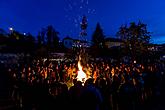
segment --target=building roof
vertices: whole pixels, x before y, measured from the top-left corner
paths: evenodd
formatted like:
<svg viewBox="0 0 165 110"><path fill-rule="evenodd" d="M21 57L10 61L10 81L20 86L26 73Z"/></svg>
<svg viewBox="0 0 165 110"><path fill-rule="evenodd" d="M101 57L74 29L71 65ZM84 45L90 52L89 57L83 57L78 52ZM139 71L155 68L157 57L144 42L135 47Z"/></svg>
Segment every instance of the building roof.
<svg viewBox="0 0 165 110"><path fill-rule="evenodd" d="M74 43L75 42L87 43L88 41L76 39L73 39Z"/></svg>
<svg viewBox="0 0 165 110"><path fill-rule="evenodd" d="M89 42L84 40L78 39L74 39L70 37L66 36L68 37L66 37L62 40L73 40L73 42L79 42L83 43L87 43Z"/></svg>
<svg viewBox="0 0 165 110"><path fill-rule="evenodd" d="M74 40L70 37L68 36L63 39L64 40L69 39L70 40Z"/></svg>
<svg viewBox="0 0 165 110"><path fill-rule="evenodd" d="M105 38L105 41L116 42L122 42L122 40L117 38L107 37L109 38Z"/></svg>

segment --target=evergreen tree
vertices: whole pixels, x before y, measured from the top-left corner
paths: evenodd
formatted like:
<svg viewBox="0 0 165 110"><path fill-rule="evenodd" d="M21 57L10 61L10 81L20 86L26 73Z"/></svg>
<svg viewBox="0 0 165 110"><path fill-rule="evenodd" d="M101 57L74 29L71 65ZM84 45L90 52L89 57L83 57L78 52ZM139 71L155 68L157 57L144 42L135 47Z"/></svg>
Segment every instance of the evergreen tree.
<svg viewBox="0 0 165 110"><path fill-rule="evenodd" d="M99 23L97 23L96 28L93 34L92 38L93 46L97 48L103 48L104 46L104 41L105 35L104 37L103 31Z"/></svg>

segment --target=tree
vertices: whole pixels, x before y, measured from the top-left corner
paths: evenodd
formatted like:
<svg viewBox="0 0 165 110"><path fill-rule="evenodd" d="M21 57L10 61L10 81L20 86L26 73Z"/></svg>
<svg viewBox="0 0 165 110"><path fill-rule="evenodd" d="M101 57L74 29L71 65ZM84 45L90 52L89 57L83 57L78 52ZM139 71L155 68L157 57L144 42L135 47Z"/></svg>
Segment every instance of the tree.
<svg viewBox="0 0 165 110"><path fill-rule="evenodd" d="M37 36L37 45L39 49L42 45L42 43L41 39L42 41L41 37L41 33L39 32Z"/></svg>
<svg viewBox="0 0 165 110"><path fill-rule="evenodd" d="M60 40L58 36L59 34L59 32L55 31L53 31L53 45L55 49L59 48L59 44L60 46L59 41Z"/></svg>
<svg viewBox="0 0 165 110"><path fill-rule="evenodd" d="M58 32L53 28L54 27L50 25L48 26L47 27L47 32L46 30L47 40L47 45L48 49L56 48L57 50L59 43L59 37L58 36L59 32Z"/></svg>
<svg viewBox="0 0 165 110"><path fill-rule="evenodd" d="M103 47L104 41L105 35L104 37L103 31L99 23L97 23L96 28L93 34L92 38L93 46L97 47L95 48L99 48Z"/></svg>
<svg viewBox="0 0 165 110"><path fill-rule="evenodd" d="M0 28L0 36L6 37L7 35L6 31L5 30Z"/></svg>
<svg viewBox="0 0 165 110"><path fill-rule="evenodd" d="M7 33L5 32L6 31L0 28L0 43L2 43L3 42L4 44L3 40L6 40L7 38ZM1 41L1 40L2 40L3 41Z"/></svg>
<svg viewBox="0 0 165 110"><path fill-rule="evenodd" d="M105 37L102 29L99 23L97 23L96 28L92 36L92 42L93 44L91 49L94 50L96 50L91 53L96 57L104 55L105 51L104 53L105 48L104 50L105 44L104 46L105 43L104 42L105 38L104 40Z"/></svg>
<svg viewBox="0 0 165 110"><path fill-rule="evenodd" d="M9 48L8 50L11 50L13 52L18 52L24 50L23 48L24 46L24 35L19 32L15 30L13 30L12 33L9 34L8 40L8 44L7 44Z"/></svg>
<svg viewBox="0 0 165 110"><path fill-rule="evenodd" d="M40 33L41 39L41 44L44 45L45 45L45 39L46 29L44 28L42 28Z"/></svg>
<svg viewBox="0 0 165 110"><path fill-rule="evenodd" d="M7 34L4 30L0 28L0 49L1 53L3 49L4 52L6 49L6 47L8 39Z"/></svg>
<svg viewBox="0 0 165 110"><path fill-rule="evenodd" d="M25 38L26 48L28 52L32 52L35 48L35 40L34 36L33 36L29 33L28 32L25 36Z"/></svg>
<svg viewBox="0 0 165 110"><path fill-rule="evenodd" d="M147 25L140 22L140 21L137 23L133 22L128 26L125 25L120 27L118 33L117 31L117 36L123 40L125 49L132 57L133 60L138 58L140 56L145 54L148 50L147 44L148 46L149 42L150 39L151 35L151 34L147 29Z"/></svg>
<svg viewBox="0 0 165 110"><path fill-rule="evenodd" d="M34 36L33 36L29 33L25 34L18 32L20 31L12 30L12 32L7 35L10 37L7 37L7 43L6 41L7 47L7 51L16 52L25 52L32 53L34 51L35 47L35 40Z"/></svg>

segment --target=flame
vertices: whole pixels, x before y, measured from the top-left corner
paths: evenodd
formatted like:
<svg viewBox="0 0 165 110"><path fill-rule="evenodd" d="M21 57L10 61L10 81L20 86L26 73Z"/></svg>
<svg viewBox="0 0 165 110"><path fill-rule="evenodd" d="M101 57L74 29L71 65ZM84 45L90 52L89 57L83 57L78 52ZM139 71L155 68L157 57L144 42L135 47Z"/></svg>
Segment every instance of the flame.
<svg viewBox="0 0 165 110"><path fill-rule="evenodd" d="M81 57L79 57L78 66L79 72L78 70L77 80L83 82L84 83L87 79L87 77L86 73L83 72L82 67L80 63Z"/></svg>

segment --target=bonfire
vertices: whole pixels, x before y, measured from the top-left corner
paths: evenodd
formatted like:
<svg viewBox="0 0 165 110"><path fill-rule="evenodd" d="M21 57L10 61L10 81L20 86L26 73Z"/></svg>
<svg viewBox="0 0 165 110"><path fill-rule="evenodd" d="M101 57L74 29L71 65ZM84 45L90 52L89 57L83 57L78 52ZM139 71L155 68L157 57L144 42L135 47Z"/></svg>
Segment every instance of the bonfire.
<svg viewBox="0 0 165 110"><path fill-rule="evenodd" d="M80 82L85 83L86 79L87 81L87 76L85 72L84 74L84 70L83 72L81 64L80 60L81 62L81 57L79 55L78 67L79 71L78 69L77 81L82 81Z"/></svg>

